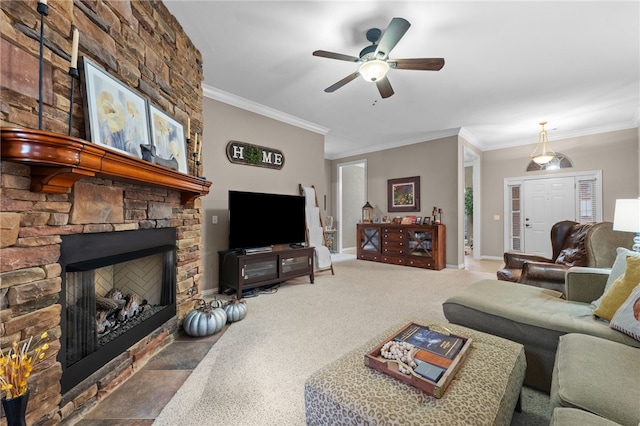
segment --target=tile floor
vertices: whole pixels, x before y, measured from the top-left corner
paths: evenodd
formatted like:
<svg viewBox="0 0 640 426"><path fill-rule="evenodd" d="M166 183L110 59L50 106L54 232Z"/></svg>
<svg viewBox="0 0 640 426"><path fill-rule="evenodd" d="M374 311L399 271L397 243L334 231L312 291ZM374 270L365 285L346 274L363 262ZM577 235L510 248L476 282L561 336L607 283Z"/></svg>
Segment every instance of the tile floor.
<svg viewBox="0 0 640 426"><path fill-rule="evenodd" d="M226 329L226 326L222 331L212 336L196 338L181 334L170 344L153 357L143 368L134 374L116 390L103 399L75 425L80 426L146 426L151 425L156 417L180 387Z"/></svg>
<svg viewBox="0 0 640 426"><path fill-rule="evenodd" d="M193 370L208 352L213 345L223 334L224 330L210 337L195 338L181 334L170 344L156 355L142 368L117 389L102 400L75 425L80 426L149 426L189 376ZM465 256L465 267L471 271L494 272L504 265L502 261L473 260L470 256Z"/></svg>

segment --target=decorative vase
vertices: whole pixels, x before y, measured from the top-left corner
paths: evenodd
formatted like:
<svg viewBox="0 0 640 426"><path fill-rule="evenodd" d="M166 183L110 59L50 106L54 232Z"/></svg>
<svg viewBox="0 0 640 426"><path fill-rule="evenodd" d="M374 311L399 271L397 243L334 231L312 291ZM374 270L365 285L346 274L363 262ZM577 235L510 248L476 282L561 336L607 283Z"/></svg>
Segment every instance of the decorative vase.
<svg viewBox="0 0 640 426"><path fill-rule="evenodd" d="M24 394L10 399L2 398L1 401L7 421L7 426L26 426L26 411L29 395L29 390Z"/></svg>

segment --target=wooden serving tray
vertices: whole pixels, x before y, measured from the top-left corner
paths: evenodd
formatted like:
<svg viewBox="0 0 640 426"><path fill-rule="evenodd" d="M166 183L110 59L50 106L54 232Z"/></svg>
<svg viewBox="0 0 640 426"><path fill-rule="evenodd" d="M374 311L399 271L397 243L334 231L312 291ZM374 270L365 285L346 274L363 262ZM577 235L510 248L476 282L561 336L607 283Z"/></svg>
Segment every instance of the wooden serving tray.
<svg viewBox="0 0 640 426"><path fill-rule="evenodd" d="M452 360L451 364L446 370L440 379L436 382L431 381L423 377L411 374L405 374L400 372L396 361L387 359L381 356L381 349L387 342L392 340L412 325L420 325L412 322L407 324L377 346L371 351L365 354L364 361L367 366L398 379L405 383L415 387L437 398L441 398L444 394L448 386L468 355L471 349L472 339L456 335L443 330L438 326L427 326L440 333L463 339L464 343L460 350Z"/></svg>

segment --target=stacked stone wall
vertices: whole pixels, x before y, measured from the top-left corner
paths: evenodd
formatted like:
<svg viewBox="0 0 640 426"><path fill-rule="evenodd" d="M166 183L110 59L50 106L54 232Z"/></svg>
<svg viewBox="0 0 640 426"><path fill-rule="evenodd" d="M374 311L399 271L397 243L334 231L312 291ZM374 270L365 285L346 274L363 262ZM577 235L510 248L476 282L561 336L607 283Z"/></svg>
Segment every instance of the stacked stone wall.
<svg viewBox="0 0 640 426"><path fill-rule="evenodd" d="M201 245L202 210L200 200L191 205L182 205L178 191L108 179L86 178L79 181L65 195L30 192L30 166L0 160L0 347L5 348L14 341L22 342L47 330L50 348L45 359L37 366L30 380L30 398L27 416L28 424L45 425L71 423L143 365L152 354L171 341L177 332L180 319L190 310L202 276ZM59 262L61 235L158 228L177 227L177 317L137 343L72 390L62 396L60 384L62 368L57 359L61 345L60 315L61 267ZM48 0L49 11L44 27L45 42L43 76L43 130L64 134L68 132L71 80L68 74L73 27L80 30L80 56L87 57L179 122L185 123L190 116L192 131L202 131L202 56L161 1ZM38 76L40 16L36 10L37 0L0 1L1 13L0 125L14 128L38 128ZM71 135L86 139L81 81L76 79Z"/></svg>

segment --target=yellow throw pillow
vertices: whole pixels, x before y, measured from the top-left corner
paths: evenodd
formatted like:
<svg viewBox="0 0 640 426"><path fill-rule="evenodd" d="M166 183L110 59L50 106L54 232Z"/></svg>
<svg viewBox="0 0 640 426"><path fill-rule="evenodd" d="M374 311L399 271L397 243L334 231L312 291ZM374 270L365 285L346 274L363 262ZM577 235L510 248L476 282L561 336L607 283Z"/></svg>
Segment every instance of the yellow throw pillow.
<svg viewBox="0 0 640 426"><path fill-rule="evenodd" d="M593 312L596 316L610 321L613 317L615 313L619 308L627 299L633 290L640 282L640 258L631 256L627 256L625 273L618 278L604 295L598 307Z"/></svg>

